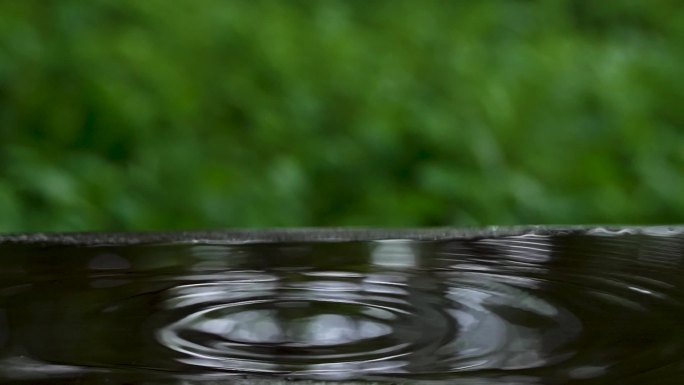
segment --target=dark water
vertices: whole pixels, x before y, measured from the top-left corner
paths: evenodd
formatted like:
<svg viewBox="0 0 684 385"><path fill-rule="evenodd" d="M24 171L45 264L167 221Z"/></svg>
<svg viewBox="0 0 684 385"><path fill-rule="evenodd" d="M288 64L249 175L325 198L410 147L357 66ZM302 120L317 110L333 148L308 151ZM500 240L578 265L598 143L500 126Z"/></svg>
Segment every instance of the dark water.
<svg viewBox="0 0 684 385"><path fill-rule="evenodd" d="M585 233L507 236L462 240L418 241L402 240L256 244L180 244L125 246L0 245L0 384L266 384L302 381L480 384L684 384L684 236L680 232L653 230L642 232L611 232L596 230Z"/></svg>

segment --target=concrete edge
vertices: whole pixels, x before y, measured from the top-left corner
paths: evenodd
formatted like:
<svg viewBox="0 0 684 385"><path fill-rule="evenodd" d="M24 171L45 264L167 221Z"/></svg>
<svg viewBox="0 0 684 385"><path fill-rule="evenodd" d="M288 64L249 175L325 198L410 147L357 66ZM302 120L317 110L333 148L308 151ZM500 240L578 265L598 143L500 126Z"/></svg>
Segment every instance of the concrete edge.
<svg viewBox="0 0 684 385"><path fill-rule="evenodd" d="M83 246L106 245L162 244L175 243L193 244L202 243L233 244L288 242L329 242L362 241L397 239L418 240L426 241L433 240L456 240L531 235L561 235L565 234L610 235L638 234L670 236L684 234L684 225L640 226L617 226L584 225L580 226L516 226L504 227L494 226L482 228L349 228L281 228L259 229L236 229L201 231L135 232L48 232L0 234L0 244L47 244Z"/></svg>

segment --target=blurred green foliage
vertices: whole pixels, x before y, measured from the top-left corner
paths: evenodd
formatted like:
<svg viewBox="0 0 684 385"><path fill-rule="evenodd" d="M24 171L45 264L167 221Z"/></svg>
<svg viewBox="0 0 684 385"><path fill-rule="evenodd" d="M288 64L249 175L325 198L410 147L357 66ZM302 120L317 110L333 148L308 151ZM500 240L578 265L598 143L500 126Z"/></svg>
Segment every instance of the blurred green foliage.
<svg viewBox="0 0 684 385"><path fill-rule="evenodd" d="M682 222L684 211L684 107L684 9L679 1L550 1L326 0L314 1L266 0L0 0L0 231L156 229L331 225L412 226L553 223L647 223Z"/></svg>

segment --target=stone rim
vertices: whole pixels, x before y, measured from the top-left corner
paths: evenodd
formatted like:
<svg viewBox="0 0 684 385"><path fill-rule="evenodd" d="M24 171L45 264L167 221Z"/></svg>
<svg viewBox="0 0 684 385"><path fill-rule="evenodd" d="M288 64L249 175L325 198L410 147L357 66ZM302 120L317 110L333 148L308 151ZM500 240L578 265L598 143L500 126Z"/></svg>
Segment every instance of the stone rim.
<svg viewBox="0 0 684 385"><path fill-rule="evenodd" d="M667 235L684 234L684 225L641 226L597 225L545 226L494 226L479 228L460 228L454 227L432 228L283 228L182 231L116 232L45 232L0 234L0 244L39 244L84 246L107 245L174 244L200 244L204 243L225 244L296 242L336 242L371 241L393 239L401 239L423 241L462 240L484 238L497 238L511 236L534 235L545 235L549 236L575 234L612 235L626 234Z"/></svg>

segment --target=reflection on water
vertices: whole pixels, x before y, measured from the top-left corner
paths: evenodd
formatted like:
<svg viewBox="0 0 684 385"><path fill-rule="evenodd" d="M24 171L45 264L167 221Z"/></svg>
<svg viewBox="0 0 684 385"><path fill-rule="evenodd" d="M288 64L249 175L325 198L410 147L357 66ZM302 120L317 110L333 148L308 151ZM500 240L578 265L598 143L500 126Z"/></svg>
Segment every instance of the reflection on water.
<svg viewBox="0 0 684 385"><path fill-rule="evenodd" d="M119 384L271 383L280 380L369 381L486 384L684 384L683 274L684 238L680 233L616 232L593 230L552 235L534 234L481 238L427 241L395 240L340 242L293 242L250 244L158 244L131 246L88 246L0 244L0 383Z"/></svg>

